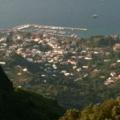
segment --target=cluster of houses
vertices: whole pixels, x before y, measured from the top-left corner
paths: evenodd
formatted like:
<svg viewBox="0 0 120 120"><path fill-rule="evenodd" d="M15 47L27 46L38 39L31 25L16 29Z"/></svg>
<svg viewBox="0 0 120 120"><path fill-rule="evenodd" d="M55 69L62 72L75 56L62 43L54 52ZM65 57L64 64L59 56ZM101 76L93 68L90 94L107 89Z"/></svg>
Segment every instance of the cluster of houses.
<svg viewBox="0 0 120 120"><path fill-rule="evenodd" d="M116 72L111 72L109 77L108 77L104 83L105 85L109 85L114 83L119 80L120 80L120 73L117 74Z"/></svg>
<svg viewBox="0 0 120 120"><path fill-rule="evenodd" d="M40 75L40 76L43 80L44 83L47 83L47 81L50 77L68 80L72 80L76 82L89 76L95 74L99 73L103 70L101 69L100 69L98 65L102 62L105 64L110 63L110 65L116 64L114 65L116 65L120 64L120 58L118 57L116 61L117 62L111 63L110 53L109 49L100 47L91 48L85 44L83 45L80 38L75 38L71 36L67 37L63 36L58 36L54 34L53 35L48 33L44 31L40 32L31 32L28 34L27 32L13 31L9 32L11 33L4 34L0 36L0 55L2 56L1 61L1 63L7 58L16 54L22 57L28 61L29 62L37 64L44 64L43 70ZM113 72L114 73L110 73L110 77L106 79L106 76L100 75L100 79L101 78L105 79L104 85L110 85L110 84L115 82L120 79L120 74L117 74ZM118 52L120 49L120 43L116 43L112 48L113 52ZM26 68L23 69L24 72L28 71L30 71ZM18 77L19 76L23 75L20 73L18 73ZM57 77L60 76L62 77Z"/></svg>

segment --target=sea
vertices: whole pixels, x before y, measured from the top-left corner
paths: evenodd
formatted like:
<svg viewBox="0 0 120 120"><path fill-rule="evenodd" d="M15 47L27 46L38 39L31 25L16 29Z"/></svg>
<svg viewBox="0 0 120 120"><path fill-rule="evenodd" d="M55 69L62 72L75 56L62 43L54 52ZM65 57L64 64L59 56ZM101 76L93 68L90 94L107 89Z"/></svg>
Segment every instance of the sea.
<svg viewBox="0 0 120 120"><path fill-rule="evenodd" d="M38 24L47 25L64 26L68 27L87 28L88 30L89 31L81 32L80 33L81 36L104 35L115 34L120 34L120 0L0 0L0 29L4 29L17 26L17 25L28 24Z"/></svg>

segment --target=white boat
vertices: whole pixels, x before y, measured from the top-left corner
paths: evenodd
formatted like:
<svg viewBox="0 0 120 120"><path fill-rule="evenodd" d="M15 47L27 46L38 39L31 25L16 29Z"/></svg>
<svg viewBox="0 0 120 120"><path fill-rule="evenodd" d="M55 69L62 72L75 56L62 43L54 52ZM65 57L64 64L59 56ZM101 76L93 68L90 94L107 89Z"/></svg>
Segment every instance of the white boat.
<svg viewBox="0 0 120 120"><path fill-rule="evenodd" d="M95 19L99 17L98 16L97 14L93 14L92 17L93 18Z"/></svg>

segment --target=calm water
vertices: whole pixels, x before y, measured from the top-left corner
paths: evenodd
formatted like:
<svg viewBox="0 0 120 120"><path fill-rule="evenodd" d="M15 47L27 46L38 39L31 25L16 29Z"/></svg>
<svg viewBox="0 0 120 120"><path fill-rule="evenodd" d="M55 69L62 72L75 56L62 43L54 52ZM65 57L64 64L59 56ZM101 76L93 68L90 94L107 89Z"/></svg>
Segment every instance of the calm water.
<svg viewBox="0 0 120 120"><path fill-rule="evenodd" d="M119 15L120 9L120 0L0 0L0 26L1 28L5 28L14 26L22 24L31 23L41 24L54 25L66 26L75 27L85 27L89 29L89 31L85 33L81 33L81 35L88 35L103 34L120 33L120 13ZM97 19L93 19L91 15L95 14L99 15Z"/></svg>

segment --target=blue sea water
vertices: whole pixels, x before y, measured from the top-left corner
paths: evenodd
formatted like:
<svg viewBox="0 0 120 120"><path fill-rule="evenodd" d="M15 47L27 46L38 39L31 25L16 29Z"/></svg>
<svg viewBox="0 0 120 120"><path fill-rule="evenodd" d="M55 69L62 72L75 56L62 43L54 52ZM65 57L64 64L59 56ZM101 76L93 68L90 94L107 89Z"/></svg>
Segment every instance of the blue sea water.
<svg viewBox="0 0 120 120"><path fill-rule="evenodd" d="M18 25L30 23L40 24L51 25L65 26L74 27L83 27L88 28L88 32L83 32L80 34L86 36L100 34L102 35L107 34L111 34L116 33L120 34L120 13L119 15L120 9L120 0L0 0L0 28L5 28L12 27ZM91 16L95 14L99 16L96 19Z"/></svg>

